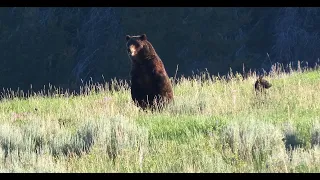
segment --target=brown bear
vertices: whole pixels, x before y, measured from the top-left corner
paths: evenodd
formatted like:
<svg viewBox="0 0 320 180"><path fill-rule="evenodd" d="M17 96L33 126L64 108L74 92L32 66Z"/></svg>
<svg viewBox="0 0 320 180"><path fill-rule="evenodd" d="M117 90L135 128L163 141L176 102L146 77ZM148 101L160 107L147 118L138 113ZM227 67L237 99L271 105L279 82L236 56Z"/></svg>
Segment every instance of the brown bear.
<svg viewBox="0 0 320 180"><path fill-rule="evenodd" d="M146 33L142 35L134 36L126 35L126 42L127 52L132 65L130 74L131 76L131 92L132 100L140 107L144 110L151 108L153 110L160 108L169 103L173 100L173 92L171 83L166 71L163 63L152 45L147 39Z"/></svg>
<svg viewBox="0 0 320 180"><path fill-rule="evenodd" d="M254 85L256 93L256 94L260 93L264 91L265 93L265 89L268 89L273 85L266 80L262 78L264 77L260 75L258 79L256 81Z"/></svg>

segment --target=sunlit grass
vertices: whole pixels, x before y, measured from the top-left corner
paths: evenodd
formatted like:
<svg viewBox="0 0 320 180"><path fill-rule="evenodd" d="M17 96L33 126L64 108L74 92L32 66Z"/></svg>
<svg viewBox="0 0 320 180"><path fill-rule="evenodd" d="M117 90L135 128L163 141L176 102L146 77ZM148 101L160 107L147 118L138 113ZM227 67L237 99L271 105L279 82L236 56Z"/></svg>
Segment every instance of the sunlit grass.
<svg viewBox="0 0 320 180"><path fill-rule="evenodd" d="M128 84L121 81L114 81L113 85L117 91L104 90L103 86L96 86L99 92L92 91L92 86L86 89L82 95L76 96L63 92L46 96L40 94L26 98L14 98L14 93L6 94L0 105L0 172L191 172L320 172L320 152L319 148L320 138L320 71L293 71L289 73L284 73L276 69L264 78L271 82L273 86L268 90L265 96L256 96L253 85L257 77L255 73L244 79L238 74L233 74L227 79L211 76L204 74L190 78L182 78L173 86L175 101L162 111L153 113L141 111L132 103Z"/></svg>

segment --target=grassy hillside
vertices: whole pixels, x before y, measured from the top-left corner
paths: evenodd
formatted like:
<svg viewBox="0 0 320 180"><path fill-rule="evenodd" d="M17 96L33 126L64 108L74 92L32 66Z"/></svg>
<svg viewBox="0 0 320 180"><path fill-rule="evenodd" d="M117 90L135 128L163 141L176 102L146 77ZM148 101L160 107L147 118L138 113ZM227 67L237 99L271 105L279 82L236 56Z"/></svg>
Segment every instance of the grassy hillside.
<svg viewBox="0 0 320 180"><path fill-rule="evenodd" d="M255 73L243 81L237 73L229 81L215 77L210 80L205 80L200 76L180 79L178 83L174 85L175 103L171 105L161 113L142 112L132 104L129 90L125 83L121 83L120 92L102 91L98 93L90 92L86 95L66 97L62 95L58 95L51 97L35 96L24 100L20 99L3 100L0 104L0 172L320 172L320 150L318 145L320 141L320 71L312 71L300 72L296 71L289 74L274 72L266 77L273 85L265 96L256 97L252 86L256 78Z"/></svg>

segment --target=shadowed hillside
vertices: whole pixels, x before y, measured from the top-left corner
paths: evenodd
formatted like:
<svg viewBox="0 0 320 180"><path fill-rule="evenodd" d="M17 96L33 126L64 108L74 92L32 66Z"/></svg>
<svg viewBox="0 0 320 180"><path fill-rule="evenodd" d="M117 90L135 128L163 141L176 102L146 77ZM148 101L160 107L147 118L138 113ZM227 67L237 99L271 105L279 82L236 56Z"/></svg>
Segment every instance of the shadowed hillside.
<svg viewBox="0 0 320 180"><path fill-rule="evenodd" d="M318 34L320 13L319 8L242 8L238 7L220 8L128 8L95 8L91 7L75 8L30 8L17 7L13 8L0 8L0 88L7 88L28 90L32 86L32 90L38 90L50 84L64 88L78 89L80 85L88 81L99 82L109 81L113 78L129 80L130 63L126 53L125 44L125 34L135 35L145 33L166 65L169 76L174 76L178 64L178 77L183 74L188 76L206 69L212 74L225 74L230 70L242 72L244 63L246 70L252 69L268 71L273 63L285 63L298 61L307 62L313 66L318 60L320 43Z"/></svg>

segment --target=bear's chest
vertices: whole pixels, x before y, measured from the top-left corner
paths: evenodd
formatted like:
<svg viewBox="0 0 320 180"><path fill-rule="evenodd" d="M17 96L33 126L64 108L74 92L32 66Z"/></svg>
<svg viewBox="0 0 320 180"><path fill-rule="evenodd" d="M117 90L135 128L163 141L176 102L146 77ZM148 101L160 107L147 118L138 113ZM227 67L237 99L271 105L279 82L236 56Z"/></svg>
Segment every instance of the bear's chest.
<svg viewBox="0 0 320 180"><path fill-rule="evenodd" d="M146 74L148 73L143 74L145 73L141 73L137 78L137 82L139 85L139 86L143 87L147 87L152 86L152 77L151 77L152 75L150 73Z"/></svg>
<svg viewBox="0 0 320 180"><path fill-rule="evenodd" d="M132 77L134 81L138 86L143 87L151 87L153 83L153 79L152 81L153 75L152 70L151 68L143 67L139 67L141 68L136 68L132 73Z"/></svg>

